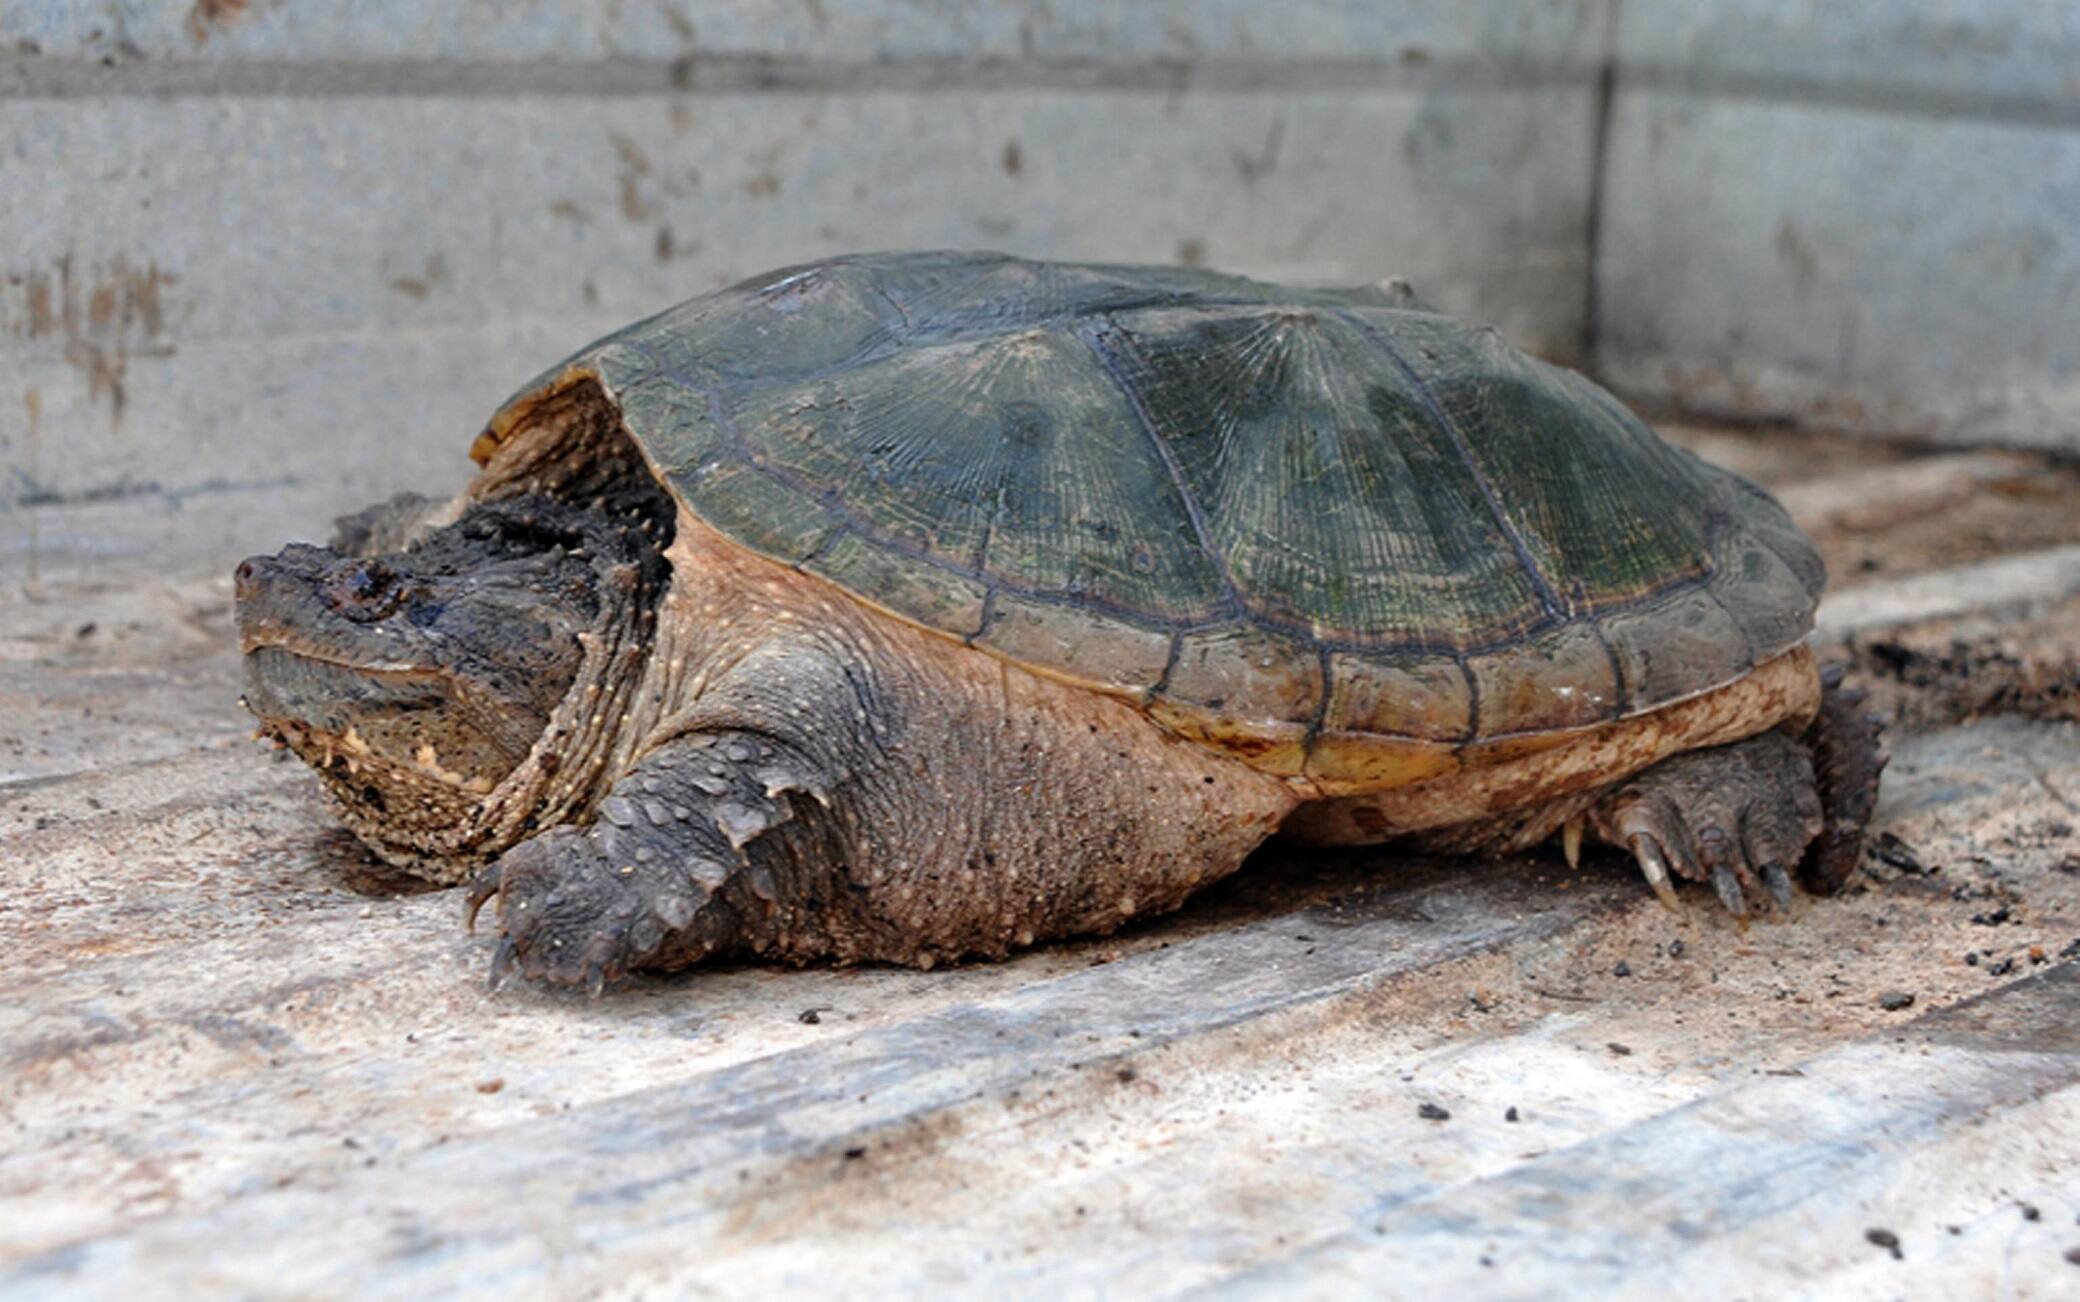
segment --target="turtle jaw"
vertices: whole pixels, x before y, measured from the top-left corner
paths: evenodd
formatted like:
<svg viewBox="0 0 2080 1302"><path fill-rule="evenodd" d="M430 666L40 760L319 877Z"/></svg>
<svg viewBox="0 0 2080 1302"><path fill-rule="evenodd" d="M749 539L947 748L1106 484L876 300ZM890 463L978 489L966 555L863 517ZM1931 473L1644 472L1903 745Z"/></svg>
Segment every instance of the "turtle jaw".
<svg viewBox="0 0 2080 1302"><path fill-rule="evenodd" d="M453 626L448 578L412 575L399 563L346 557L327 549L295 544L274 557L251 557L236 571L237 605L244 664L244 704L260 721L260 734L286 746L317 770L346 821L381 854L395 862L415 861L462 827L529 754L546 725L547 713L530 699L492 690Z"/></svg>
<svg viewBox="0 0 2080 1302"><path fill-rule="evenodd" d="M280 645L258 645L246 651L244 705L260 720L263 733L287 742L305 758L325 770L336 757L357 768L361 762L397 764L403 760L427 776L477 796L487 794L520 757L496 753L462 759L461 748L450 745L445 764L438 744L444 717L467 712L468 707L456 699L452 683L439 673L350 666L309 655Z"/></svg>
<svg viewBox="0 0 2080 1302"><path fill-rule="evenodd" d="M258 644L246 652L244 704L259 720L258 734L287 748L316 771L341 818L371 849L396 866L419 871L428 860L446 858L445 845L467 827L520 758L483 744L484 731L468 726L471 711L454 693L455 684L439 672L369 669L321 659L278 644Z"/></svg>

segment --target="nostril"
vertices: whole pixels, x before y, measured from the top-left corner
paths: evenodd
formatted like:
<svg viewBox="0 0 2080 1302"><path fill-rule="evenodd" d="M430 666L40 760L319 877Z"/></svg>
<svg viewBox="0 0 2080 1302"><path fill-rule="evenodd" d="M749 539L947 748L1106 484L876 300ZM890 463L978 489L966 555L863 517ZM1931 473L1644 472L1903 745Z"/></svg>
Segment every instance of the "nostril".
<svg viewBox="0 0 2080 1302"><path fill-rule="evenodd" d="M247 558L238 565L234 572L234 593L240 599L248 599L256 593L260 579L261 571L256 558Z"/></svg>

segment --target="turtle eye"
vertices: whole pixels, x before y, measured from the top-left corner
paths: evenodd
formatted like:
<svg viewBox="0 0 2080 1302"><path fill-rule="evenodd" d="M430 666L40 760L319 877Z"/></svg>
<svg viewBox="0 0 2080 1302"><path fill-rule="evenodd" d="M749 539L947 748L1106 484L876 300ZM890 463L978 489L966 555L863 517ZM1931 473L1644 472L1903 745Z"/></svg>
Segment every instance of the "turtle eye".
<svg viewBox="0 0 2080 1302"><path fill-rule="evenodd" d="M335 570L324 586L324 596L339 613L359 623L382 618L390 613L397 603L401 588L396 572L379 560L358 558Z"/></svg>

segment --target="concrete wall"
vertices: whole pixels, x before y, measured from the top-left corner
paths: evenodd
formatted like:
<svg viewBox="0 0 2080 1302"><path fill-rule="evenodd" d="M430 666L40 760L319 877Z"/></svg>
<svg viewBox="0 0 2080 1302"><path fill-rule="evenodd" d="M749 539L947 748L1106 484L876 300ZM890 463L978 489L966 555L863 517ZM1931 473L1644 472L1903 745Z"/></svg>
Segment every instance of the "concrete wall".
<svg viewBox="0 0 2080 1302"><path fill-rule="evenodd" d="M538 368L621 322L769 267L840 251L895 246L993 247L1034 256L1197 262L1317 283L1413 274L1440 300L1561 353L1580 341L1600 3L1399 2L1056 4L1041 0L731 0L304 3L99 4L12 0L0 13L0 504L0 566L51 580L114 564L223 565L393 490L459 485L468 441L492 407Z"/></svg>
<svg viewBox="0 0 2080 1302"><path fill-rule="evenodd" d="M1599 197L1597 348L1601 372L1623 389L1709 413L1790 419L1881 434L2080 450L2080 7L2067 0L1902 0L1865 4L1791 0L1714 0L1707 4L1627 4L1618 28L1618 71Z"/></svg>
<svg viewBox="0 0 2080 1302"><path fill-rule="evenodd" d="M1742 0L1687 7L1597 0L794 0L194 0L7 0L0 26L0 577L85 578L108 566L216 567L394 490L459 485L468 438L513 384L606 328L769 266L849 249L945 244L1044 256L1192 262L1315 283L1405 274L1449 309L1498 322L1520 344L1600 367L1629 392L1719 411L1922 434L2080 447L2080 250L2080 38L2065 6L2021 0L1857 6Z"/></svg>

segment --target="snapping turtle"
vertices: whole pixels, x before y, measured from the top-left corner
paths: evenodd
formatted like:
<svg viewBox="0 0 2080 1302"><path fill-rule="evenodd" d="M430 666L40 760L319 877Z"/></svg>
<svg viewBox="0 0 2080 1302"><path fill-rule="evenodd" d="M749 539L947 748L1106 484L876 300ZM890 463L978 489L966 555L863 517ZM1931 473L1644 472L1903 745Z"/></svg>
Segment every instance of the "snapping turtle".
<svg viewBox="0 0 2080 1302"><path fill-rule="evenodd" d="M344 821L382 857L444 883L475 873L469 914L494 898L503 937L494 969L585 985L723 954L931 965L1170 910L1277 832L1322 845L1409 839L1452 850L1512 850L1559 835L1572 861L1585 834L1627 849L1671 908L1674 877L1708 882L1735 914L1791 904L1791 874L1828 891L1851 869L1880 764L1871 725L1819 674L1804 642L1824 576L1813 548L1766 493L1663 442L1596 385L1428 309L1401 285L1304 291L1191 269L1039 263L992 255L908 254L840 258L765 275L627 327L541 377L499 411L471 450L482 471L456 501L403 497L344 520L333 548L296 545L237 570L248 704L271 734L318 768Z"/></svg>

